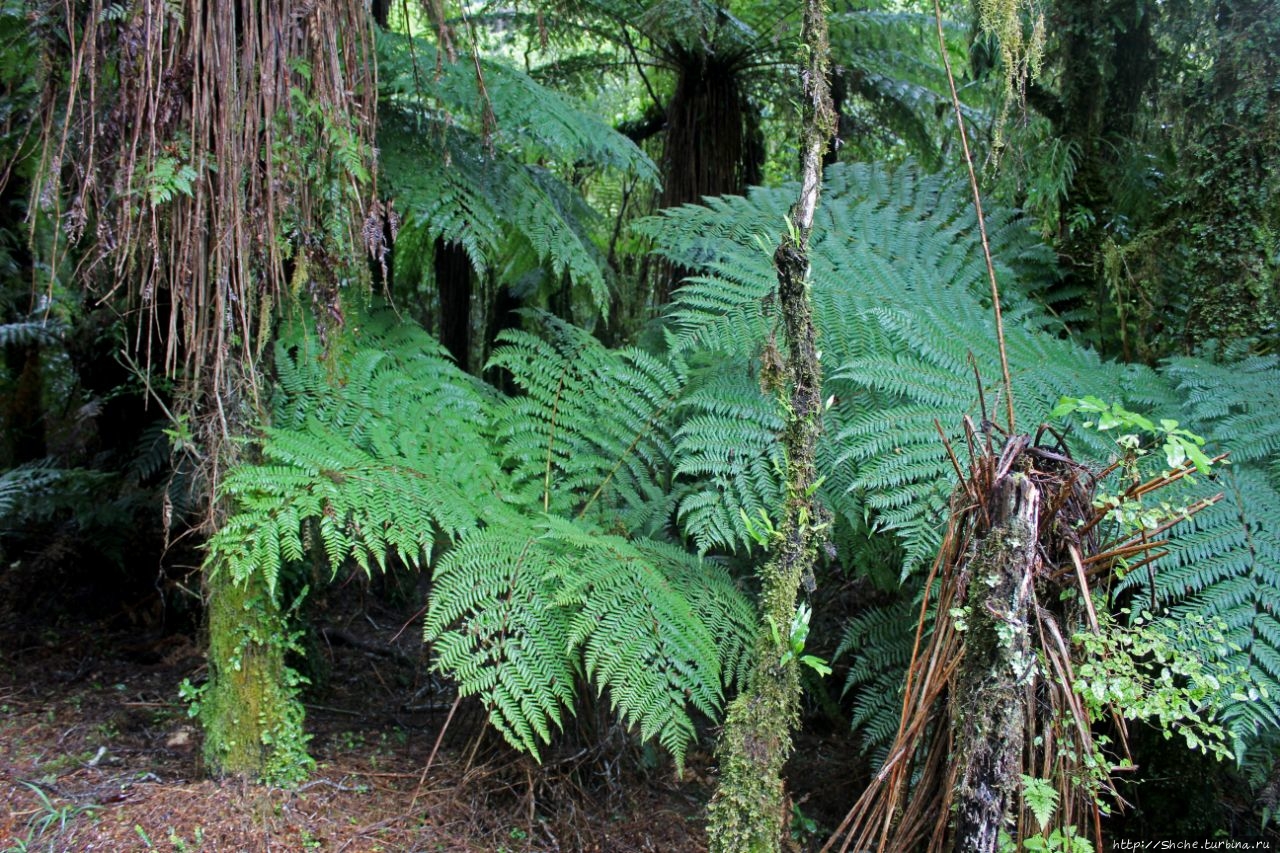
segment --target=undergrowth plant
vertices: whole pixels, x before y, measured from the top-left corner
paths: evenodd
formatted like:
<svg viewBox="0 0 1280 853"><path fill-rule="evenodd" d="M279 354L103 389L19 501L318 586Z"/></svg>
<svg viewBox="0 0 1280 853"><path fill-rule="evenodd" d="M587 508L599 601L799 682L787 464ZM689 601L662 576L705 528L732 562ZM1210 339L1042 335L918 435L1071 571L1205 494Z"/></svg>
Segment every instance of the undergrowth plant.
<svg viewBox="0 0 1280 853"><path fill-rule="evenodd" d="M961 447L960 415L969 415L986 436L1003 393L979 378L1000 375L999 352L989 333L990 299L981 254L971 236L976 223L962 184L907 164L895 169L864 165L830 167L813 237L812 288L828 404L826 433L820 445L823 502L836 514L841 564L881 578L885 556L871 538L839 534L864 527L896 537L903 551L899 573L906 582L936 553L956 477L941 436ZM1234 464L1191 485L1178 504L1190 505L1223 491L1223 499L1196 514L1171 537L1158 561L1123 578L1120 590L1170 609L1174 617L1195 612L1227 624L1226 646L1211 642L1209 632L1189 638L1195 654L1214 661L1226 650L1228 667L1245 672L1258 691L1239 701L1224 691L1223 719L1245 764L1266 766L1264 750L1249 750L1280 723L1280 599L1280 416L1280 373L1275 356L1232 357L1228 352L1172 359L1157 368L1108 361L1063 334L1061 323L1035 300L1039 285L1054 279L1052 260L1013 211L988 210L988 237L1003 287L1005 334L1016 414L1022 424L1044 421L1064 393L1113 401L1157 427L1167 420L1214 438L1211 446L1174 441L1183 454L1229 452ZM792 189L753 189L743 198L710 199L706 206L674 209L641 225L664 255L693 271L669 312L671 347L691 364L713 361L684 402L678 466L696 476L680 498L681 519L702 548L745 548L752 542L747 522L780 499L778 465L770 463L770 437L782 415L756 387L776 362L770 235L784 216ZM894 602L859 616L849 627L841 649L856 653L849 680L857 719L872 749L896 730L899 705L883 699L911 651L911 632L891 629L911 606L913 580ZM1066 440L1076 457L1106 465L1115 446L1107 433L1067 427Z"/></svg>
<svg viewBox="0 0 1280 853"><path fill-rule="evenodd" d="M328 362L306 336L280 346L277 357L281 391L273 424L261 438L262 463L238 467L224 485L239 509L210 542L211 555L238 578L260 575L277 595L282 574L311 550L335 571L348 560L371 572L394 558L429 569L433 583L424 629L440 671L456 681L461 695L480 695L496 728L515 746L536 756L563 723L584 680L603 694L622 721L664 745L680 764L694 735L691 712L717 713L727 686L741 680L752 609L723 567L656 539L630 534L636 527L661 532L649 506L670 478L671 440L665 414L681 386L680 374L639 352L611 352L578 329L546 317L542 336L513 332L495 357L525 393L506 399L454 366L423 331L385 311L361 319L360 331Z"/></svg>

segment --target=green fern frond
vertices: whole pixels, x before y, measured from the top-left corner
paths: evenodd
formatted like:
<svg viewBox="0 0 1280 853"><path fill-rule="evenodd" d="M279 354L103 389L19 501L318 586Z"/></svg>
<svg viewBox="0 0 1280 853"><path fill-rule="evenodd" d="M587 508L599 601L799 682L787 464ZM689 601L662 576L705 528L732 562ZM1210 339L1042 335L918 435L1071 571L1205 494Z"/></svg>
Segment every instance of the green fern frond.
<svg viewBox="0 0 1280 853"><path fill-rule="evenodd" d="M1229 447L1234 462L1247 462L1277 459L1280 454L1280 357L1269 355L1252 357L1223 363L1215 363L1199 358L1173 358L1165 365L1164 372L1176 385L1179 392L1184 394L1192 421L1203 426L1203 432Z"/></svg>
<svg viewBox="0 0 1280 853"><path fill-rule="evenodd" d="M379 34L379 82L384 98L398 104L421 104L424 98L453 117L473 117L483 113L476 105L486 105L493 111L497 147L523 152L530 161L551 159L569 165L579 161L637 174L646 181L657 183L657 167L631 140L615 132L596 115L565 94L548 88L497 57L481 58L479 70L485 89L480 90L475 66L469 58L457 60L442 55L436 45L426 40L385 32ZM425 91L420 88L423 68L431 72L430 86Z"/></svg>
<svg viewBox="0 0 1280 853"><path fill-rule="evenodd" d="M610 351L588 334L549 315L532 315L545 329L543 337L522 331L505 331L489 365L505 368L525 394L506 401L496 418L505 457L517 483L542 491L542 507L569 517L590 510L609 527L609 514L620 514L627 530L653 529L663 524L671 508L670 487L673 441L670 415L683 390L684 380L677 362L665 363L637 350Z"/></svg>
<svg viewBox="0 0 1280 853"><path fill-rule="evenodd" d="M855 730L860 730L864 750L878 758L897 732L901 708L902 674L907 670L915 640L915 629L919 613L919 601L904 596L885 605L870 608L847 622L834 658L839 659L852 652L851 662L844 686L844 694L854 694L850 725Z"/></svg>
<svg viewBox="0 0 1280 853"><path fill-rule="evenodd" d="M584 164L631 173L650 183L656 182L657 167L637 146L580 105L498 60L482 60L478 74L473 62L449 60L431 43L394 34L380 35L380 79L386 101L380 117L381 168L406 218L395 258L399 276L420 278L436 239L461 245L478 272L505 267L505 261L527 247L556 277L565 276L588 293L596 309L603 315L609 303L604 257L593 240L599 217L562 176ZM494 120L469 126L460 117L489 114ZM422 91L422 69L433 70L429 91Z"/></svg>
<svg viewBox="0 0 1280 853"><path fill-rule="evenodd" d="M607 690L613 708L646 739L656 737L680 765L695 732L686 708L690 705L713 718L722 704L725 658L733 665L729 672L739 673L755 615L723 576L676 548L642 540L633 542L610 535L572 541L560 565L564 590L559 600L577 609L571 627L571 645L581 649L587 674L602 692ZM563 526L552 535L563 535Z"/></svg>
<svg viewBox="0 0 1280 853"><path fill-rule="evenodd" d="M563 728L564 709L570 708L575 691L576 663L569 641L572 611L558 603L557 550L546 546L542 533L513 517L464 540L447 554L433 573L433 590L424 628L424 638L435 647L437 668L456 680L461 695L479 695L489 710L490 720L512 745L537 757L540 746L550 742L553 729Z"/></svg>
<svg viewBox="0 0 1280 853"><path fill-rule="evenodd" d="M420 331L405 330L388 311L351 319L363 330L363 344L324 359L306 334L278 346L277 368L282 390L276 402L276 427L263 433L261 465L240 465L225 478L223 492L235 499L238 510L209 542L212 563L240 578L260 572L273 590L284 563L302 558L301 524L315 524L327 562L335 570L350 557L365 571L385 567L390 552L415 565L430 558L439 537L458 540L516 495L508 489L497 461L474 452L490 443L493 395L449 362L436 343Z"/></svg>
<svg viewBox="0 0 1280 853"><path fill-rule="evenodd" d="M29 320L0 324L0 347L17 346L22 346L39 343L44 344L56 343L61 339L63 332L62 324L54 320Z"/></svg>
<svg viewBox="0 0 1280 853"><path fill-rule="evenodd" d="M492 721L513 745L537 755L572 703L578 661L599 692L608 692L613 709L645 739L656 738L680 763L694 734L689 706L713 716L720 708L725 682L741 679L754 613L724 572L668 545L601 534L564 519L548 517L531 527L515 518L471 536L447 554L434 574L434 588L425 628L426 640L435 643L439 668L457 680L464 695L479 694L489 708Z"/></svg>
<svg viewBox="0 0 1280 853"><path fill-rule="evenodd" d="M763 396L758 387L740 367L729 361L683 398L679 413L682 422L676 436L677 473L686 483L677 512L684 531L693 537L702 554L714 549L749 550L754 542L742 517L757 518L759 512L776 513L782 499L781 477L783 463L778 437L784 425L776 402Z"/></svg>
<svg viewBox="0 0 1280 853"><path fill-rule="evenodd" d="M17 527L19 522L38 512L44 496L51 492L63 477L64 471L56 467L50 458L22 465L0 472L0 525L7 527Z"/></svg>

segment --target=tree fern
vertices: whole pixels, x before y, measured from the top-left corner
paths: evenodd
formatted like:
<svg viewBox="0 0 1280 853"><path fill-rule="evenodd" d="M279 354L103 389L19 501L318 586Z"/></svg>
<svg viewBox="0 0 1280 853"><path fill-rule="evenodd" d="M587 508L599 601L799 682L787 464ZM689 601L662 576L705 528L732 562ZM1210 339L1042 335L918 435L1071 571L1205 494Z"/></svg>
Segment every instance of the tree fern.
<svg viewBox="0 0 1280 853"><path fill-rule="evenodd" d="M383 170L395 187L407 220L396 264L409 274L422 267L422 255L439 238L462 245L477 271L491 269L526 245L557 279L563 275L587 290L596 309L603 312L608 304L604 259L591 238L597 216L580 194L554 173L555 163L563 169L587 164L637 174L643 181L656 181L656 167L635 145L567 97L542 86L523 73L497 60L483 60L478 66L448 58L429 42L386 33L380 35L380 78L385 101L380 136ZM483 114L492 118L469 126L453 117ZM423 73L431 73L430 105L422 81Z"/></svg>
<svg viewBox="0 0 1280 853"><path fill-rule="evenodd" d="M990 332L989 299L967 200L960 185L907 166L892 171L873 167L832 168L815 235L812 281L827 387L833 393L822 457L828 478L822 491L828 506L851 521L865 514L876 528L896 534L904 551L903 576L933 558L955 480L939 427L965 462L960 418L970 416L980 435L999 401L999 354ZM1247 739L1279 719L1277 693L1280 560L1271 531L1280 529L1278 370L1273 356L1218 365L1194 358L1175 359L1159 370L1110 362L1059 334L1059 324L1033 300L1036 283L1052 275L1051 261L1013 213L996 210L988 225L1006 301L1005 331L1017 416L1024 429L1041 421L1060 396L1091 394L1189 424L1195 431L1219 439L1239 462L1222 484L1200 484L1205 495L1221 487L1228 495L1183 531L1173 530L1167 556L1126 583L1176 610L1195 610L1223 618L1231 628L1232 662L1248 670L1266 692L1234 705L1229 713L1238 734ZM665 255L698 273L687 280L669 314L671 345L694 364L703 352L716 353L736 380L718 380L767 413L772 401L751 394L749 365L766 362L774 318L770 301L772 244L758 235L773 233L785 210L786 193L755 188L744 198L713 199L706 208L683 208L641 225ZM679 472L693 479L681 507L711 506L722 492L744 502L769 493L768 466L750 468L726 452L681 458ZM762 453L757 416L714 418L691 396L679 436L682 449L734 444ZM888 676L868 665L855 664L855 713L872 740L891 726L875 712ZM846 644L891 667L903 641L873 629L883 615L870 611L854 624ZM682 514L693 534L724 548L741 535L720 514ZM1094 431L1069 431L1068 439L1078 457L1106 461L1113 445Z"/></svg>
<svg viewBox="0 0 1280 853"><path fill-rule="evenodd" d="M829 194L818 213L812 252L813 295L827 382L834 394L827 436L819 450L833 474L823 491L827 505L852 519L864 512L863 495L874 495L872 509L899 510L880 517L880 524L904 534L910 568L919 564L937 545L936 525L950 489L951 468L932 421L943 411L955 413L944 420L954 434L960 413L980 414L968 360L974 348L983 373L994 376L995 354L985 343L988 318L982 300L986 267L972 237L975 228L962 185L942 176L924 176L913 165L894 170L861 165L828 169ZM669 314L676 352L712 351L745 365L763 359L775 320L769 296L774 285L772 237L786 213L791 190L752 189L747 196L708 200L707 207L686 207L640 224L666 257L702 273L687 280ZM726 546L746 536L735 511L717 514L702 509L718 505L721 494L776 495L761 480L761 464L746 465L724 453L715 469L706 455L697 456L702 483L682 501L699 542ZM990 215L989 234L1012 293L1018 293L1017 276L1044 273L1050 260L1011 212L996 210ZM711 441L758 454L762 441L752 421L699 413L696 399L683 409L691 422L681 430L681 444L691 448ZM1028 335L1041 346L1038 315L1027 314ZM874 456L877 472L864 482L861 462ZM1062 390L1029 404L1032 408L1054 403ZM923 323L952 324L948 329L921 329ZM761 400L756 404L766 411L773 403ZM895 408L910 403L915 411Z"/></svg>
<svg viewBox="0 0 1280 853"><path fill-rule="evenodd" d="M241 466L225 479L239 509L210 543L213 563L241 577L258 572L273 588L282 568L315 548L332 568L350 560L370 572L394 555L413 564L435 565L424 635L433 643L439 669L457 681L460 693L481 697L495 726L514 746L536 754L563 724L582 675L608 696L621 720L668 747L680 762L694 732L690 712L716 713L725 685L741 678L751 607L721 569L656 541L627 535L641 528L661 532L670 513L671 413L684 384L681 370L638 351L608 351L589 336L552 318L543 318L545 337L511 332L494 360L509 371L525 393L507 400L456 368L426 334L384 312L350 318L360 337L339 342L326 360L305 335L278 349L279 396L275 426L262 436L260 464Z"/></svg>

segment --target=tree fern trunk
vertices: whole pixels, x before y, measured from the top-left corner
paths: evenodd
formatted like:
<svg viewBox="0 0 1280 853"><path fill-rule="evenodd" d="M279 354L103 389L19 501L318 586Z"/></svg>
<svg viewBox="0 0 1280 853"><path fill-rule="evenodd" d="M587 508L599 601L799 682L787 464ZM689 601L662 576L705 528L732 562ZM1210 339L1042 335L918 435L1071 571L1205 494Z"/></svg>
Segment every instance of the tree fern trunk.
<svg viewBox="0 0 1280 853"><path fill-rule="evenodd" d="M792 749L791 730L798 721L800 689L797 657L789 636L801 583L813 590L813 566L822 538L821 509L814 499L816 443L821 430L821 378L808 285L808 243L821 186L821 163L835 123L827 81L829 48L822 0L805 0L803 46L807 60L802 77L805 95L802 189L789 219L796 228L785 236L774 257L787 350L784 371L777 390L786 395L787 421L783 439L787 463L787 495L772 555L762 571L761 615L753 676L747 689L730 705L719 750L721 781L709 810L711 849L717 853L743 853L779 850L788 815L782 768Z"/></svg>
<svg viewBox="0 0 1280 853"><path fill-rule="evenodd" d="M958 853L997 853L1000 832L1018 798L1025 734L1027 681L1035 669L1027 620L1038 542L1040 499L1038 488L1024 477L1015 475L1002 481L993 496L993 528L969 565L970 609L963 662L958 681L958 701L953 704L953 726L962 774L955 790L956 826L954 850Z"/></svg>
<svg viewBox="0 0 1280 853"><path fill-rule="evenodd" d="M259 574L240 582L216 568L206 571L209 684L202 698L200 718L205 730L204 757L207 770L216 777L237 776L274 783L296 782L310 765L301 729L303 712L288 683L285 662L285 639L287 628L279 608Z"/></svg>
<svg viewBox="0 0 1280 853"><path fill-rule="evenodd" d="M440 341L451 354L460 368L470 372L472 339L471 332L472 290L472 269L470 260L461 245L441 238L436 240L433 267L440 311L439 332Z"/></svg>
<svg viewBox="0 0 1280 853"><path fill-rule="evenodd" d="M745 71L738 59L718 57L711 49L681 51L678 56L677 84L666 113L666 129L662 158L662 190L657 204L662 209L686 204L701 204L704 197L744 193L748 186L760 182L765 153L758 112L745 93ZM687 272L680 268L661 263L654 298L655 306L665 306L675 285Z"/></svg>

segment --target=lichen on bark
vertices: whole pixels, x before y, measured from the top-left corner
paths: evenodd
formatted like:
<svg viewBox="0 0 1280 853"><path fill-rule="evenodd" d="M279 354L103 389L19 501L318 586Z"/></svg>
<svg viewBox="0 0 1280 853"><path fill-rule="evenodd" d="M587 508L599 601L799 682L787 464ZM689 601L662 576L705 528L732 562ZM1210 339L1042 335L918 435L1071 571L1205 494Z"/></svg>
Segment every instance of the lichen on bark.
<svg viewBox="0 0 1280 853"><path fill-rule="evenodd" d="M963 768L955 792L956 813L955 850L959 853L995 853L999 848L999 835L1017 803L1025 738L1028 692L1035 669L1028 617L1036 566L1040 507L1039 490L1028 478L1016 474L1000 483L992 507L998 517L969 564L968 603L963 663L957 681L958 700L952 705L958 767Z"/></svg>
<svg viewBox="0 0 1280 853"><path fill-rule="evenodd" d="M754 666L749 684L730 706L718 750L721 781L709 809L709 836L712 853L768 853L779 850L789 811L781 770L792 750L791 732L797 723L800 693L798 665L786 628L792 624L802 583L812 592L814 561L823 536L823 513L814 496L816 443L821 430L821 374L808 287L808 243L821 187L822 160L836 123L828 86L829 50L824 9L821 0L805 0L802 39L806 60L801 79L804 87L802 172L801 191L788 219L791 226L774 256L786 351L781 375L786 423L781 439L786 457L786 498L772 553L760 572L761 600Z"/></svg>

